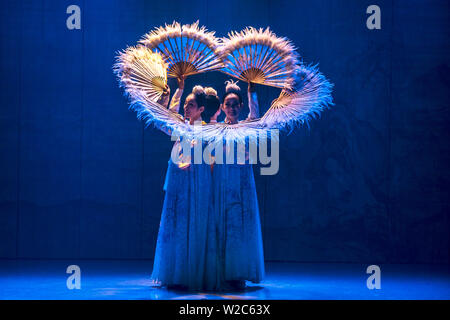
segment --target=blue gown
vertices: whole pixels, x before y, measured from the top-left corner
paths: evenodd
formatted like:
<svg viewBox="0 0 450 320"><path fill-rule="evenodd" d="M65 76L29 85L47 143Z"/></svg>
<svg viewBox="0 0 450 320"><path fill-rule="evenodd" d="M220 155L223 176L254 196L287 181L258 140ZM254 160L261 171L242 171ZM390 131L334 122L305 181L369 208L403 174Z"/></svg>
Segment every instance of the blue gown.
<svg viewBox="0 0 450 320"><path fill-rule="evenodd" d="M191 290L207 290L220 291L230 289L227 280L248 280L258 284L263 278L265 273L261 230L258 205L253 172L251 165L226 164L222 165L194 164L187 161L176 164L169 160L164 189L165 197L159 230L151 279L162 286L173 285L182 285ZM178 141L174 146L176 152L181 158L182 149Z"/></svg>
<svg viewBox="0 0 450 320"><path fill-rule="evenodd" d="M261 282L265 275L263 247L259 211L252 164L238 164L214 164L212 181L214 193L213 197L218 239L219 260L218 264L221 283L231 280L248 280L255 283Z"/></svg>
<svg viewBox="0 0 450 320"><path fill-rule="evenodd" d="M230 289L227 280L247 280L258 284L265 276L262 238L258 204L252 165L248 164L214 164L211 175L211 166L204 164L176 164L170 159L164 189L166 191L158 236L153 269L151 279L163 285L182 285L191 290L207 290L220 291ZM175 143L174 148L179 148L179 144Z"/></svg>
<svg viewBox="0 0 450 320"><path fill-rule="evenodd" d="M176 165L173 161L169 160L165 186L166 191L155 253L154 264L151 279L163 285L182 285L191 290L215 290L220 289L220 280L218 272L216 222L213 215L211 183L211 165L203 164ZM180 147L177 142L173 148Z"/></svg>

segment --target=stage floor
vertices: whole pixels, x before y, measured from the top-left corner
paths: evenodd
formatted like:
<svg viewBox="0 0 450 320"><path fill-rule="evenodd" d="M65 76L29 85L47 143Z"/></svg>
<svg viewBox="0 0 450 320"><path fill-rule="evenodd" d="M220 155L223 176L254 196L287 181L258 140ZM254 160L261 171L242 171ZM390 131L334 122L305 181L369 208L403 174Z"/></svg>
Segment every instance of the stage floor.
<svg viewBox="0 0 450 320"><path fill-rule="evenodd" d="M294 263L266 262L266 279L259 284L247 283L248 287L245 291L220 293L202 292L179 292L153 286L149 279L153 261L147 260L118 261L114 260L83 260L79 261L59 260L0 260L0 299L133 299L137 300L146 299L251 299L272 300L285 299L289 300L318 299L439 299L449 300L450 296L450 274L448 265L381 265L381 289L369 290L366 285L367 278L366 269L368 265L335 263ZM69 290L66 284L67 279L70 275L65 273L68 265L79 265L81 272L81 288Z"/></svg>

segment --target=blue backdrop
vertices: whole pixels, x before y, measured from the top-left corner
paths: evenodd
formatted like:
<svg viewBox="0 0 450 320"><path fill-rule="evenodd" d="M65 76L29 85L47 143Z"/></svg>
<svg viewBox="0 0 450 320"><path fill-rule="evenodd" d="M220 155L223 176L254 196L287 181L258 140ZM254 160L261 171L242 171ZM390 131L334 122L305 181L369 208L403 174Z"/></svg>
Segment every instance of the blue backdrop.
<svg viewBox="0 0 450 320"><path fill-rule="evenodd" d="M256 176L266 260L299 261L418 262L449 263L449 206L448 195L450 150L449 143L449 1L322 0L318 1L176 1L49 1L10 1L1 2L0 21L1 44L0 57L0 258L153 258L164 195L162 188L172 143L168 137L153 128L145 129L131 112L112 72L116 52L136 43L150 29L175 20L184 23L200 22L221 36L249 25L257 27L270 26L277 35L288 37L295 43L305 62L319 62L321 71L334 83L334 107L311 125L311 129L303 128L281 138L279 174L272 176ZM224 75L212 73L187 79L187 91L195 84L213 85L223 92ZM373 3L381 7L381 30L368 30L366 8ZM66 9L71 3L81 7L81 30L68 30ZM278 90L257 86L262 110L277 96Z"/></svg>

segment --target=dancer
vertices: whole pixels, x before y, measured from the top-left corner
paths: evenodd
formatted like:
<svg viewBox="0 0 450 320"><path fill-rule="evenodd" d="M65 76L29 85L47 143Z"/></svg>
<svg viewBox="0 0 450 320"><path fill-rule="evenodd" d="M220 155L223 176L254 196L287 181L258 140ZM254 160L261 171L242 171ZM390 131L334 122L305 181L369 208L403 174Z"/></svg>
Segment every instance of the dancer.
<svg viewBox="0 0 450 320"><path fill-rule="evenodd" d="M221 164L215 163L213 170L214 207L218 230L219 256L219 272L223 285L236 289L241 289L245 287L245 279L258 284L265 276L262 239L258 205L252 164L238 164L235 156L232 164ZM223 98L222 108L226 117L224 123L235 124L239 122L239 117L243 108L243 101L240 88L230 80L226 87L226 92ZM250 83L248 89L249 106L250 112L246 120L256 119L259 115L257 98L254 85ZM228 147L226 152L231 152Z"/></svg>
<svg viewBox="0 0 450 320"><path fill-rule="evenodd" d="M208 164L196 164L191 161L192 155L191 151L197 141L192 141L191 148L182 148L182 142L179 138L174 145L169 163L164 186L165 196L155 254L154 263L151 279L169 288L196 290L213 290L219 287L217 270L215 221L212 216L211 170ZM191 94L187 96L184 106L185 118L189 119L189 123L194 124L197 120L205 124L218 108L220 103L217 93L211 88L204 89L200 86L195 86ZM169 109L178 113L180 99L184 88L184 80L180 79L178 88L172 99ZM163 100L168 101L169 90L166 90Z"/></svg>

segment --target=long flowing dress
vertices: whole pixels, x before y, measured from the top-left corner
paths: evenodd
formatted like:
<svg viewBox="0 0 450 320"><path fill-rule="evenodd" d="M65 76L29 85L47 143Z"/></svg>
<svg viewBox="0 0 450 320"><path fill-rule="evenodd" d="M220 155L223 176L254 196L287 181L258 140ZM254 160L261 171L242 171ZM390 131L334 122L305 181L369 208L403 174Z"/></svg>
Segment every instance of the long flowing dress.
<svg viewBox="0 0 450 320"><path fill-rule="evenodd" d="M245 164L237 164L237 153L235 148L234 153L235 158L233 164L226 164L224 151L224 159L223 164L214 164L213 171L213 185L214 193L213 197L218 239L218 272L222 283L231 280L248 280L255 283L261 282L265 275L263 247L259 210L252 165L248 163L248 158ZM249 93L249 103L250 113L247 119L258 118L258 107L256 93Z"/></svg>
<svg viewBox="0 0 450 320"><path fill-rule="evenodd" d="M181 285L190 290L213 290L220 289L220 279L218 271L216 222L213 215L212 186L211 166L207 164L194 164L194 161L190 161L193 154L184 154L180 139L174 145L172 152L177 158L176 164L170 157L164 186L165 196L158 236L151 279L163 286L172 285ZM177 90L170 104L171 109L178 112L181 90Z"/></svg>

